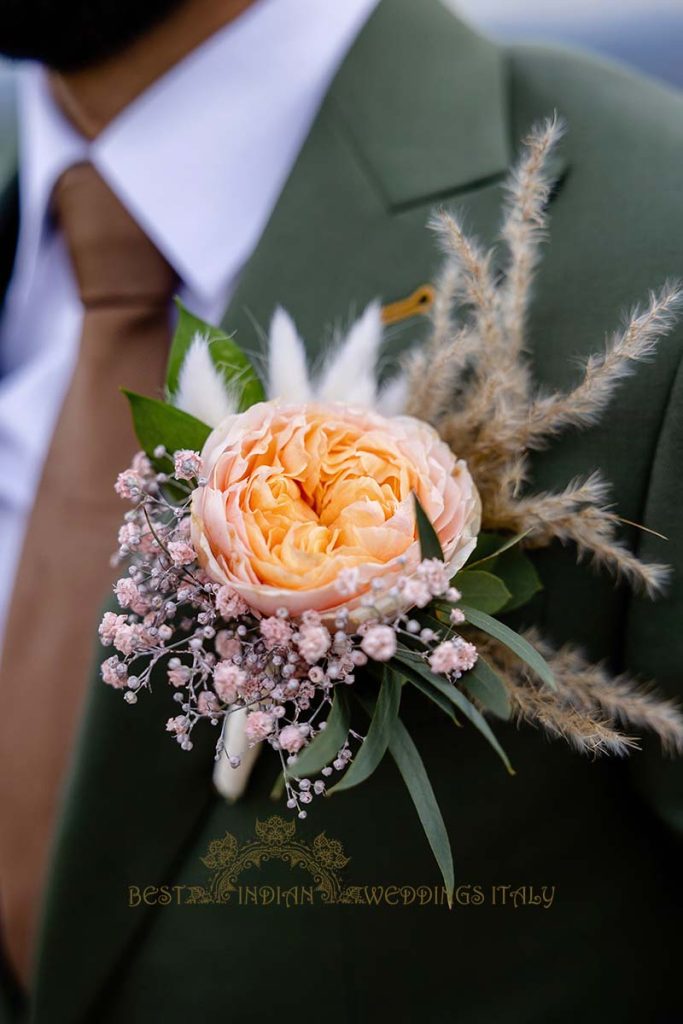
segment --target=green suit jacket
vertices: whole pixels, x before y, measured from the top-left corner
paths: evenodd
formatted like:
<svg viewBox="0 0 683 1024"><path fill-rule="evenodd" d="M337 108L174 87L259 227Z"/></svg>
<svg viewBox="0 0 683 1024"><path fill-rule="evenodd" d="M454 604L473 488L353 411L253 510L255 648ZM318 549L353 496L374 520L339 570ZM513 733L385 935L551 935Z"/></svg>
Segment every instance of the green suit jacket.
<svg viewBox="0 0 683 1024"><path fill-rule="evenodd" d="M681 765L662 760L654 743L628 762L587 760L530 729L498 728L518 774L510 779L477 733L440 720L419 699L405 697L403 714L431 774L453 842L459 893L453 911L443 906L437 870L409 798L389 760L362 787L313 804L304 822L268 799L277 766L270 755L259 759L246 797L230 807L211 788L213 733L186 755L163 732L174 705L163 684L132 709L94 673L52 861L31 1004L26 1006L7 981L0 1020L51 1024L293 1019L339 1024L376 1019L493 1024L680 1020L679 982L672 959L681 931L675 914L683 804ZM377 296L391 302L433 278L439 259L425 222L436 203L465 209L467 225L490 242L496 235L502 181L521 137L533 122L557 110L568 122L551 209L552 238L539 274L531 318L531 360L540 387L567 387L577 378L577 361L599 348L625 308L682 267L683 104L678 96L621 69L560 50L520 47L504 49L477 35L433 0L382 0L337 76L224 319L243 345L254 349L276 303L289 308L316 356L329 339L329 330ZM562 438L534 461L534 486L553 487L598 468L613 482L618 513L668 535L667 543L640 532L631 539L642 555L674 563L679 571L667 597L652 606L576 562L574 552L555 548L535 558L545 589L525 615L556 642L571 639L613 667L656 678L662 690L680 694L683 656L683 334L680 330L621 390L600 427ZM16 188L4 191L1 273L9 275L16 232ZM391 357L420 340L425 325L416 319L391 330L386 347ZM15 166L8 141L4 168L9 178Z"/></svg>

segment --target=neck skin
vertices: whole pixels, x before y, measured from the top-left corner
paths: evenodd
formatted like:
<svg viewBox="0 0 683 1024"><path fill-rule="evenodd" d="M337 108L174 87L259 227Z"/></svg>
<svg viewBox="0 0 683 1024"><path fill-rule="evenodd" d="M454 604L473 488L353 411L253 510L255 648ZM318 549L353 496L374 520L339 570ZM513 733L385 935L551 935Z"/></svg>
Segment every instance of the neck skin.
<svg viewBox="0 0 683 1024"><path fill-rule="evenodd" d="M56 100L64 112L86 138L93 139L132 101L188 54L217 31L244 12L255 0L187 0L164 20L118 54L92 67L69 73L51 72L51 86Z"/></svg>

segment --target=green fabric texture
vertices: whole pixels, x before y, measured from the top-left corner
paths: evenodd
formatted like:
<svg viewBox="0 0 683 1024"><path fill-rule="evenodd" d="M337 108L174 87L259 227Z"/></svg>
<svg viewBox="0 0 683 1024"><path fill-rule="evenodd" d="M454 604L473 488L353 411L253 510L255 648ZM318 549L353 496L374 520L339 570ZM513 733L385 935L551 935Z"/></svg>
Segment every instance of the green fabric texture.
<svg viewBox="0 0 683 1024"><path fill-rule="evenodd" d="M654 743L628 762L590 762L529 729L497 728L518 774L511 779L475 731L442 722L418 696L405 695L401 713L428 767L452 838L457 884L480 885L488 898L479 906L270 906L210 905L128 906L129 885L206 885L208 845L228 832L246 843L258 820L291 813L268 798L278 767L268 752L259 759L246 797L231 807L210 789L213 732L186 755L162 732L175 706L163 682L131 709L94 674L52 866L31 1008L22 1019L38 1024L294 1019L340 1024L387 1018L472 1024L673 1020L679 985L670 961L680 939L675 900L683 810L682 764L662 760ZM551 205L551 237L538 278L530 323L530 357L540 387L568 387L577 378L577 360L598 349L625 309L680 269L683 246L683 104L678 96L613 66L558 49L493 46L432 0L383 0L337 76L223 322L242 346L258 352L274 308L281 303L292 313L314 358L325 350L333 330L376 297L391 302L433 278L440 260L426 223L436 203L464 210L467 226L490 242L496 235L504 173L529 125L557 110L570 125L557 167L562 176ZM670 541L633 534L640 552L678 565L668 597L651 606L558 548L533 556L546 588L522 617L557 642L572 639L596 659L657 679L662 690L681 695L683 588L683 419L682 330L621 389L601 425L566 436L534 460L534 487L556 487L598 468L614 483L613 502L622 516L660 530ZM398 772L388 759L365 785L314 804L296 832L310 843L321 832L344 845L347 883L438 887L438 872ZM555 887L553 906L494 906L489 895L492 885ZM305 884L294 868L274 860L244 875L249 884ZM388 331L389 362L422 337L425 325L415 320Z"/></svg>

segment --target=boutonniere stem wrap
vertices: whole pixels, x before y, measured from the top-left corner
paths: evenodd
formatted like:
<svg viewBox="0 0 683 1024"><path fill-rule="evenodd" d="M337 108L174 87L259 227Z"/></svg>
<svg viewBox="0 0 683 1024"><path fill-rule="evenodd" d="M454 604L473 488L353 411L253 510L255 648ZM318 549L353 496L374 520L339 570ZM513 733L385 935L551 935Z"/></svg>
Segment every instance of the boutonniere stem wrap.
<svg viewBox="0 0 683 1024"><path fill-rule="evenodd" d="M589 428L610 402L618 385L668 332L681 299L678 288L666 284L586 364L582 380L570 394L536 394L524 356L525 320L551 183L545 169L561 128L554 119L533 130L508 184L502 227L505 274L493 276L493 254L465 234L454 215L442 212L432 221L446 255L433 297L431 338L382 386L376 372L383 342L381 306L373 303L313 374L292 319L280 308L272 320L265 382L233 339L181 308L169 361L166 401L127 394L142 450L115 485L130 506L120 530L117 556L124 573L114 588L119 609L106 612L99 631L104 645L114 648L101 667L104 680L133 705L161 677L170 687L167 733L189 752L195 728L217 729L215 781L225 795L235 799L244 788L256 751L270 747L274 755L274 791L302 818L316 797L353 787L368 780L386 753L395 758L451 895L455 881L449 839L429 779L400 708L403 687L415 688L437 711L476 728L509 772L512 768L491 723L509 717L534 724L589 754L623 754L638 744L628 727L653 729L670 750L683 748L683 721L676 707L624 676L615 681L571 647L556 651L537 633L518 634L504 620L507 613L526 604L542 586L529 553L559 540L653 596L665 584L667 568L643 563L620 541L620 517L608 504L608 484L594 473L556 493L533 493L527 455L567 428Z"/></svg>

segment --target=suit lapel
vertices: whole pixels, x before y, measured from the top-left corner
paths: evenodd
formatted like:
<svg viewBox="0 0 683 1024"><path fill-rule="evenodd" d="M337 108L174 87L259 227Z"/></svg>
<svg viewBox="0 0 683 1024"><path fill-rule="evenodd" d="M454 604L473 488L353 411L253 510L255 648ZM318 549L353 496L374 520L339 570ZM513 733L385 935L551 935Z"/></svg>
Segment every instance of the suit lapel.
<svg viewBox="0 0 683 1024"><path fill-rule="evenodd" d="M328 327L343 324L373 298L392 299L408 293L431 276L437 259L429 233L423 229L430 203L450 193L467 198L473 222L485 232L493 231L500 179L509 158L499 52L429 0L416 5L413 0L384 0L359 38L332 87L256 251L245 270L224 322L245 348L258 351L274 307L281 302L293 313L315 359L328 341ZM127 908L128 885L170 881L214 799L210 785L214 734L205 734L190 755L182 752L163 732L163 720L174 712L164 679L132 709L95 674L62 815L47 890L34 988L33 1022L40 1024L81 1021L148 921L149 910ZM409 81L426 81L435 106L425 109L414 97ZM416 334L411 330L395 331L389 341L396 351ZM462 65L471 78L459 79Z"/></svg>
<svg viewBox="0 0 683 1024"><path fill-rule="evenodd" d="M390 299L409 294L437 263L433 240L428 231L420 232L416 250L416 223L423 227L428 216L424 206L474 191L486 193L499 182L510 162L503 61L499 49L453 18L437 0L384 0L366 25L337 76L255 253L244 272L223 323L245 348L259 352L275 305L284 304L294 317L314 356L326 346L330 331L342 325L374 298Z"/></svg>

